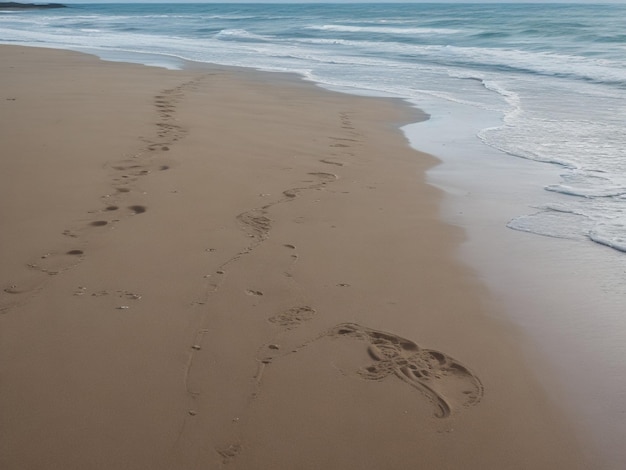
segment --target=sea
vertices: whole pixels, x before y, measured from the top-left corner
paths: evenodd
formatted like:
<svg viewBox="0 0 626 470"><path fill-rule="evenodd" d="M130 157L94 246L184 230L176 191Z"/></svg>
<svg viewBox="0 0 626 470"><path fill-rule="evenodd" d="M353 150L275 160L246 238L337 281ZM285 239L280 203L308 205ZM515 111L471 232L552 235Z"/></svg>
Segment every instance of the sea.
<svg viewBox="0 0 626 470"><path fill-rule="evenodd" d="M626 434L626 132L626 4L365 3L233 4L200 3L128 4L68 4L68 8L0 12L0 43L68 49L95 54L103 58L178 69L190 61L296 74L323 87L348 93L401 98L430 115L428 120L403 128L412 146L436 155L443 163L429 172L429 181L445 190L444 217L467 230L468 238L459 251L508 308L512 321L529 335L528 360L544 378L555 403L591 434L598 450L591 452L598 468L624 468L626 453L621 441Z"/></svg>

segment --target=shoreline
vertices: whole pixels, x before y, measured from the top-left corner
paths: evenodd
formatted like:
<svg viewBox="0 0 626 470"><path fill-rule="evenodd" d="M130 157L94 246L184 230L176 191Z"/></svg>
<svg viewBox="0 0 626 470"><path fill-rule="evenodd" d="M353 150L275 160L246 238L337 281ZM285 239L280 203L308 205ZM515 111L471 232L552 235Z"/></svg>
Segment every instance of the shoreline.
<svg viewBox="0 0 626 470"><path fill-rule="evenodd" d="M544 390L569 418L574 427L587 435L590 442L589 458L593 468L619 468L626 455L619 437L626 432L626 424L615 411L624 401L624 363L611 358L624 357L622 304L625 292L621 285L624 263L617 251L582 240L571 240L547 237L511 229L507 226L512 216L531 212L545 205L549 197L543 189L557 179L563 170L559 166L504 155L483 146L477 138L474 143L457 135L456 145L446 145L446 128L455 127L455 122L440 122L428 122L407 129L407 134L425 150L440 157L443 163L428 171L427 181L445 191L442 213L443 220L464 229L467 235L458 252L461 259L481 276L493 298L506 307L506 317L519 328L525 339L523 346L526 363L531 365ZM468 117L454 109L447 112L461 122Z"/></svg>
<svg viewBox="0 0 626 470"><path fill-rule="evenodd" d="M106 468L196 468L228 464L236 468L384 468L412 468L417 460L433 468L586 468L574 434L541 390L518 350L520 338L473 273L459 262L455 252L465 235L439 219L442 192L425 183L425 172L436 159L412 150L395 124L406 121L411 110L394 100L338 94L305 82L216 66L202 71L171 71L107 62L73 52L1 46L3 82L2 138L12 159L3 163L2 219L9 222L2 238L2 278L4 313L0 316L3 389L3 468L48 466ZM407 361L421 371L416 375L397 361ZM67 66L75 72L67 81Z"/></svg>

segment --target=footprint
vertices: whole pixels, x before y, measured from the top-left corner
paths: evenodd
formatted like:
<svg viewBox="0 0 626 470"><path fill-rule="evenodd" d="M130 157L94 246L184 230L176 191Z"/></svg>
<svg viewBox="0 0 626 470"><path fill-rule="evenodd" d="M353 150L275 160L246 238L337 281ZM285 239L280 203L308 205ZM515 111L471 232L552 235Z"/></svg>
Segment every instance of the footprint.
<svg viewBox="0 0 626 470"><path fill-rule="evenodd" d="M251 237L263 240L267 237L271 227L271 220L265 215L267 211L256 209L240 214L237 218L248 230Z"/></svg>
<svg viewBox="0 0 626 470"><path fill-rule="evenodd" d="M223 464L227 464L239 455L242 449L241 445L239 443L235 443L230 445L215 449L218 454L223 458Z"/></svg>
<svg viewBox="0 0 626 470"><path fill-rule="evenodd" d="M4 314L13 308L19 305L33 294L39 291L44 286L48 276L44 273L31 273L30 275L16 282L3 286L0 292L0 314Z"/></svg>
<svg viewBox="0 0 626 470"><path fill-rule="evenodd" d="M303 180L304 183L308 183L308 185L306 186L291 188L283 191L282 193L286 198L292 199L298 197L299 193L304 190L308 190L319 189L327 183L337 180L337 176L335 174L323 172L309 172L308 175L313 176L319 179L319 181L311 180Z"/></svg>
<svg viewBox="0 0 626 470"><path fill-rule="evenodd" d="M340 114L340 118L342 126L341 127L345 129L354 130L354 128L352 124L352 122L349 116L349 113L343 112L341 113Z"/></svg>
<svg viewBox="0 0 626 470"><path fill-rule="evenodd" d="M359 142L358 141L358 140L350 138L338 137L330 137L331 140L338 141Z"/></svg>
<svg viewBox="0 0 626 470"><path fill-rule="evenodd" d="M71 249L64 252L52 252L46 253L24 264L31 271L27 274L22 279L11 283L0 288L0 314L18 305L25 298L31 294L40 290L45 284L48 277L58 275L78 265L84 258L84 251L80 249Z"/></svg>
<svg viewBox="0 0 626 470"><path fill-rule="evenodd" d="M270 322L278 324L288 329L292 329L312 319L316 313L314 309L308 306L299 306L297 307L293 307L269 318Z"/></svg>
<svg viewBox="0 0 626 470"><path fill-rule="evenodd" d="M248 289L247 291L246 289L246 293L247 295L256 296L263 296L263 292L255 290Z"/></svg>
<svg viewBox="0 0 626 470"><path fill-rule="evenodd" d="M75 266L80 263L84 256L84 251L79 249L73 249L63 253L53 252L47 253L32 261L25 265L29 268L50 275L56 275L74 267Z"/></svg>
<svg viewBox="0 0 626 470"><path fill-rule="evenodd" d="M130 291L124 290L118 290L116 292L119 298L121 298L131 300L140 300L142 299L142 295Z"/></svg>
<svg viewBox="0 0 626 470"><path fill-rule="evenodd" d="M339 162L334 161L327 159L320 159L319 161L323 163L338 166L344 166L344 164Z"/></svg>
<svg viewBox="0 0 626 470"><path fill-rule="evenodd" d="M134 205L127 207L136 214L140 214L146 212L147 208L145 206L139 205Z"/></svg>
<svg viewBox="0 0 626 470"><path fill-rule="evenodd" d="M322 180L323 183L330 182L337 180L337 176L335 174L323 172L311 172L307 174L317 177Z"/></svg>
<svg viewBox="0 0 626 470"><path fill-rule="evenodd" d="M457 407L467 407L477 404L483 396L483 386L478 377L457 361L444 353L419 347L416 343L395 335L371 329L352 323L345 323L337 326L328 332L328 336L339 338L351 338L365 342L368 354L373 362L358 370L358 376L368 380L382 380L391 376L395 376L419 391L432 401L436 408L435 416L442 418L448 417Z"/></svg>
<svg viewBox="0 0 626 470"><path fill-rule="evenodd" d="M78 235L74 232L68 229L67 229L62 232L62 234L65 236L72 238L78 238Z"/></svg>
<svg viewBox="0 0 626 470"><path fill-rule="evenodd" d="M41 287L45 282L47 278L43 272L40 276L33 275L26 277L18 282L12 283L3 287L2 292L8 294L15 295L26 294L35 291Z"/></svg>

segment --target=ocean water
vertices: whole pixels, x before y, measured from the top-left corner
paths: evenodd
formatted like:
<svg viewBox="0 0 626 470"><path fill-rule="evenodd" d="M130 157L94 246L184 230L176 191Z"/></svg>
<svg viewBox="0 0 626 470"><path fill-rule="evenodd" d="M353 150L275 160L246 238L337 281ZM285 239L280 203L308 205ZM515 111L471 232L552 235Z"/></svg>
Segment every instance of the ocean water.
<svg viewBox="0 0 626 470"><path fill-rule="evenodd" d="M475 135L483 144L511 156L558 165L561 174L543 188L542 197L530 202L527 211L510 215L509 228L557 238L586 240L626 252L626 131L626 5L454 4L267 5L243 4L77 4L65 9L0 13L0 42L87 50L111 58L124 58L159 65L177 66L177 59L295 72L323 85L404 97L434 116L447 105L456 104L482 115L490 113L489 125L475 131Z"/></svg>
<svg viewBox="0 0 626 470"><path fill-rule="evenodd" d="M510 308L515 323L531 334L529 359L544 363L557 383L548 391L579 425L590 430L601 455L594 468L624 469L626 450L621 441L626 433L626 202L626 5L558 4L437 4L74 4L59 10L0 12L0 43L83 50L105 58L178 68L191 61L257 68L269 71L294 72L325 87L356 93L401 97L430 114L430 120L404 128L413 145L441 157L443 165L431 171L431 179L455 201L447 216L470 234L465 250L474 265L485 269L484 277Z"/></svg>

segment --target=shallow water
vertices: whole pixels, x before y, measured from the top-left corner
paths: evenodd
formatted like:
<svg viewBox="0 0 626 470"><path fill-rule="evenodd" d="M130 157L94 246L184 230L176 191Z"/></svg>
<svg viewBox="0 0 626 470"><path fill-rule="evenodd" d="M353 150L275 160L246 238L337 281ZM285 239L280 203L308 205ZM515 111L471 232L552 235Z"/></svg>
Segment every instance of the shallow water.
<svg viewBox="0 0 626 470"><path fill-rule="evenodd" d="M416 146L441 158L443 162L429 172L429 182L445 190L443 214L447 221L464 228L468 236L460 248L460 255L486 283L495 299L515 325L525 333L524 350L528 364L540 379L553 402L563 410L579 432L580 438L588 440L595 449L589 449L594 468L620 469L626 460L626 453L622 441L626 431L626 316L624 312L626 260L610 248L599 249L582 238L537 237L533 234L508 229L506 225L512 211L522 211L530 202L539 204L543 197L542 187L560 173L557 167L548 172L542 163L520 159L512 161L497 151L486 150L473 132L449 134L459 120L466 120L462 109L449 109L441 118L406 127L405 131ZM468 164L468 156L480 165Z"/></svg>

